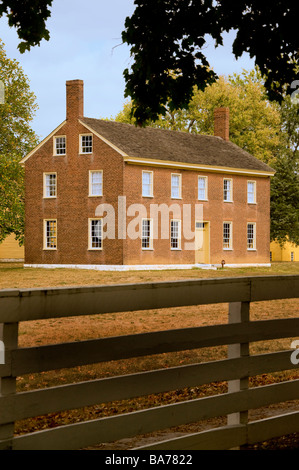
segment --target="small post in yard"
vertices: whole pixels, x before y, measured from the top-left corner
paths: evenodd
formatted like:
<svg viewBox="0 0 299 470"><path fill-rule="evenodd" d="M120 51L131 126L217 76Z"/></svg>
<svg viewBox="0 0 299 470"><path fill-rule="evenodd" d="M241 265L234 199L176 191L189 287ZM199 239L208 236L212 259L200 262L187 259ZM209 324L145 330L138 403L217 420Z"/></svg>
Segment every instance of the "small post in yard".
<svg viewBox="0 0 299 470"><path fill-rule="evenodd" d="M229 323L238 323L249 322L250 318L250 302L234 302L229 304ZM228 359L249 356L249 343L236 343L228 346ZM228 415L227 420L228 425L248 424L248 410L245 411L238 412ZM248 377L243 377L242 379L232 380L228 382L228 392L235 392L243 390L248 389Z"/></svg>
<svg viewBox="0 0 299 470"><path fill-rule="evenodd" d="M4 366L10 371L8 376L0 376L0 398L9 395L16 394L16 378L12 374L12 364L11 351L18 347L18 323L2 323L0 326L0 339L5 348L5 362ZM13 411L11 409L12 421L8 423L0 424L0 440L12 439L14 434L14 426Z"/></svg>

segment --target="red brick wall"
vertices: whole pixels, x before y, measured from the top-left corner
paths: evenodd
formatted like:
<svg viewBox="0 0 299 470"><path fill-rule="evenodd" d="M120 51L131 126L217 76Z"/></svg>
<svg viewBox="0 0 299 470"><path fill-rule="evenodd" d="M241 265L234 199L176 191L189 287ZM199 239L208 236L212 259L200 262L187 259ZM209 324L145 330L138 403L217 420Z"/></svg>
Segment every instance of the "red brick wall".
<svg viewBox="0 0 299 470"><path fill-rule="evenodd" d="M193 208L195 203L203 203L203 220L210 222L210 263L219 264L224 259L227 264L236 263L269 263L269 248L270 212L269 199L270 183L269 178L256 178L244 176L182 170L126 165L124 175L124 191L127 197L127 206L136 203L145 205L150 215L150 204L165 204L170 205L177 202L181 207L181 213L183 213L183 204L190 204ZM124 264L192 264L196 261L194 251L171 251L169 240L153 240L153 251L142 251L140 239L132 241L127 240L124 249ZM154 172L154 198L142 198L142 170L149 170ZM222 237L224 220L233 222L233 247L232 251L223 250L223 242ZM182 200L171 199L171 173L180 173L182 177ZM197 180L199 175L208 176L208 201L197 201ZM257 242L255 251L247 251L247 222L256 222L256 236ZM233 178L233 203L223 202L223 177ZM247 180L256 180L257 204L247 204ZM190 211L192 216L191 228L194 232L195 223L194 210ZM182 249L186 240L182 239ZM128 222L135 219L127 217Z"/></svg>
<svg viewBox="0 0 299 470"><path fill-rule="evenodd" d="M122 246L122 241L114 240L104 240L104 248L101 252L88 250L88 219L95 217L96 207L100 204L109 202L110 204L117 205L117 197L122 194L123 159L113 149L99 139L93 138L94 145L93 154L79 155L79 133L89 133L86 128L77 122L67 122L57 133L57 135L66 135L67 156L53 156L53 138L50 139L31 157L25 163L26 192L25 199L26 213L25 252L25 264L122 264L123 255ZM57 251L43 250L43 219L57 219ZM89 170L103 170L103 197L89 197ZM57 172L57 197L53 199L43 199L43 172Z"/></svg>

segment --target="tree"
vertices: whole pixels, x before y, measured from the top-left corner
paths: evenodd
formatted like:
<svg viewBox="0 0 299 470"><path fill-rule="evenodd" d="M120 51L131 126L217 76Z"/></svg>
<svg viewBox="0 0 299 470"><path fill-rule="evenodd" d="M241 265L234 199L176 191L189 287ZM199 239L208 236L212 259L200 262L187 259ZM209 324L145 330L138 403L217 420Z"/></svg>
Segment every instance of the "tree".
<svg viewBox="0 0 299 470"><path fill-rule="evenodd" d="M132 16L126 20L122 38L131 48L132 63L131 70L125 69L124 74L126 83L125 96L132 98L133 106L132 111L136 119L137 124L142 125L148 120L156 121L159 115L166 113L166 104L171 110L188 107L195 85L201 90L215 81L217 77L207 60L203 52L208 37L212 38L216 47L223 43L223 33L236 30L236 37L233 44L233 53L237 59L245 52L249 53L266 79L265 85L269 98L281 102L286 88L291 86L298 71L299 59L299 38L297 32L297 4L292 0L278 1L266 0L262 2L255 0L192 0L135 0L136 8Z"/></svg>
<svg viewBox="0 0 299 470"><path fill-rule="evenodd" d="M281 106L281 129L282 143L279 149L279 158L277 158L273 166L276 171L271 183L271 240L277 240L282 246L287 240L299 246L299 104L294 104L290 97L286 97Z"/></svg>
<svg viewBox="0 0 299 470"><path fill-rule="evenodd" d="M146 123L150 126L208 135L214 135L214 108L225 106L230 108L230 140L256 157L269 164L276 158L277 149L280 144L280 118L280 110L278 104L268 101L263 79L258 69L250 71L245 71L241 74L234 74L227 77L221 77L212 84L207 86L204 91L194 88L194 93L187 109L171 110L167 107L165 115L160 115L158 121ZM135 118L131 116L132 102L128 101L121 112L115 117L116 121L135 123Z"/></svg>
<svg viewBox="0 0 299 470"><path fill-rule="evenodd" d="M6 56L3 42L0 40L0 80L4 84L5 92L5 99L3 104L0 104L0 133L1 137L0 144L0 242L10 233L15 233L17 239L22 243L24 230L24 186L23 169L18 162L38 143L38 138L30 127L30 123L32 120L37 107L34 94L30 91L28 80L18 62L10 59Z"/></svg>
<svg viewBox="0 0 299 470"><path fill-rule="evenodd" d="M53 0L24 0L21 2L18 0L1 0L0 5L0 18L4 13L8 18L8 23L10 27L15 27L19 37L22 41L18 47L21 53L22 53L34 46L39 45L42 39L49 40L50 37L49 32L46 28L45 24L47 19L51 14L49 8L52 4Z"/></svg>

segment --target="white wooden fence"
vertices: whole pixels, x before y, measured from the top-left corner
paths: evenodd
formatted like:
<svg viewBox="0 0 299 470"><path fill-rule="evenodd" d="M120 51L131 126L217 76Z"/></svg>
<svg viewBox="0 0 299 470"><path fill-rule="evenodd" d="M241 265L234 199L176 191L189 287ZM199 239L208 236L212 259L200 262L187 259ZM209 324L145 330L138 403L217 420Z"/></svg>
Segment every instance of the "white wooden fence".
<svg viewBox="0 0 299 470"><path fill-rule="evenodd" d="M270 276L266 277L232 278L73 288L0 290L0 340L5 344L5 364L0 365L0 449L80 449L117 440L219 416L228 416L226 426L146 446L141 449L183 450L202 449L228 449L265 440L299 431L299 411L252 422L248 421L248 410L299 398L299 379L252 388L248 387L248 378L259 374L298 368L290 361L294 349L267 354L249 356L249 343L278 338L290 338L290 343L299 336L299 316L297 311L292 318L250 322L250 302L299 297L299 276ZM228 324L155 332L28 348L18 348L18 323L24 321L72 316L155 309L217 303L229 303ZM227 359L95 380L20 393L16 393L16 377L26 374L173 351L189 350L218 345L229 345ZM166 405L114 416L61 426L14 437L14 423L18 420L60 411L204 384L224 380L229 382L228 393Z"/></svg>

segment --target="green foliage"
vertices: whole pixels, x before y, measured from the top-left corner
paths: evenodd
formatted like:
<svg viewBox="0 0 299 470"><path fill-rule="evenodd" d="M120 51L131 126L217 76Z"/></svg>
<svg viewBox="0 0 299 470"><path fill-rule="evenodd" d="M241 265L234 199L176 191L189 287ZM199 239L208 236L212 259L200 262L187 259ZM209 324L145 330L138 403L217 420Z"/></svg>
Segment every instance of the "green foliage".
<svg viewBox="0 0 299 470"><path fill-rule="evenodd" d="M28 80L18 62L7 58L4 49L4 44L0 40L0 80L3 82L5 90L5 103L0 105L0 220L0 242L10 233L15 233L18 240L22 243L24 231L24 180L23 169L19 163L22 158L33 148L37 145L38 140L30 125L37 107L34 94L30 90Z"/></svg>
<svg viewBox="0 0 299 470"><path fill-rule="evenodd" d="M167 107L171 110L187 108L193 93L194 86L201 90L215 81L217 77L210 66L203 52L207 41L212 38L216 47L223 43L223 33L236 30L236 37L233 44L233 53L237 59L245 52L250 54L266 79L265 86L270 99L281 101L286 88L291 86L298 70L298 61L299 39L297 32L297 5L293 0L275 2L268 0L261 2L254 0L203 0L199 1L181 0L135 0L136 8L132 16L126 20L122 38L131 48L132 63L131 68L124 71L126 85L125 94L132 99L133 105L132 112L136 119L136 124L143 125L149 120L154 122L161 115L166 115Z"/></svg>
<svg viewBox="0 0 299 470"><path fill-rule="evenodd" d="M23 53L28 50L33 46L39 45L42 39L49 40L49 31L45 28L45 23L50 14L50 10L48 9L52 4L53 0L27 0L23 1L17 0L1 0L0 5L0 18L4 13L8 18L8 23L10 27L15 27L19 37L22 41L18 47L21 53Z"/></svg>

